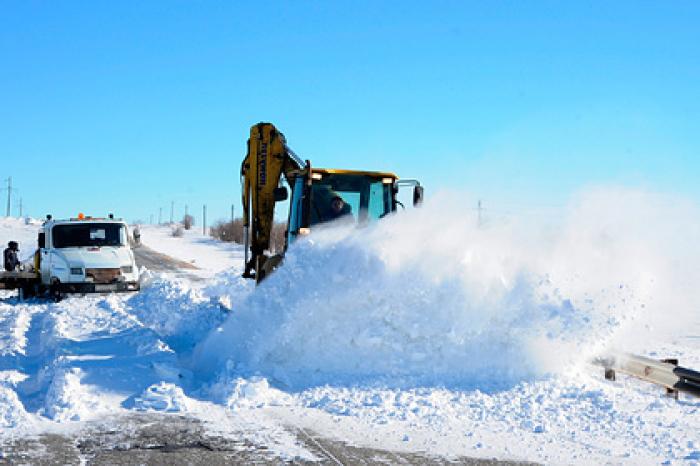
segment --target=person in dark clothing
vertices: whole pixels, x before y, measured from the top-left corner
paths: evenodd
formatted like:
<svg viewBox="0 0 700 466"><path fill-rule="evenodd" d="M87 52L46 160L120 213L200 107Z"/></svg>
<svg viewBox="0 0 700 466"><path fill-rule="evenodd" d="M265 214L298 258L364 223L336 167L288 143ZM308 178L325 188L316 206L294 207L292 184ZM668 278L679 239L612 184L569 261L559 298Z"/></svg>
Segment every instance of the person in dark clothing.
<svg viewBox="0 0 700 466"><path fill-rule="evenodd" d="M4 251L4 269L7 271L16 271L20 263L18 256L19 247L18 243L14 241L10 241L7 248Z"/></svg>
<svg viewBox="0 0 700 466"><path fill-rule="evenodd" d="M338 192L328 185L312 185L311 216L310 221L311 225L334 221L342 218L347 221L353 219L351 205L344 200Z"/></svg>
<svg viewBox="0 0 700 466"><path fill-rule="evenodd" d="M329 211L327 217L331 220L336 219L342 217L351 213L351 209L350 205L345 202L340 196L336 196L331 200Z"/></svg>

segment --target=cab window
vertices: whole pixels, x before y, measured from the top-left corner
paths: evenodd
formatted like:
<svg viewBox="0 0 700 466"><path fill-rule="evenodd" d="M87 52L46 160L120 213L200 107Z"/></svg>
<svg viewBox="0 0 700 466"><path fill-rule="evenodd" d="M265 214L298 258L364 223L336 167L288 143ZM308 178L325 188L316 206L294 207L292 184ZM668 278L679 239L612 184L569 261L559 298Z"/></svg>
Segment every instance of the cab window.
<svg viewBox="0 0 700 466"><path fill-rule="evenodd" d="M87 223L83 224L73 224L57 225L52 228L52 240L54 248L82 247L121 246L126 245L126 233L124 225L113 223Z"/></svg>
<svg viewBox="0 0 700 466"><path fill-rule="evenodd" d="M311 204L310 221L311 225L342 219L349 220L362 224L381 218L391 212L392 208L391 195L392 183L384 183L375 177L364 175L342 174L324 174L321 180L314 180L311 191Z"/></svg>

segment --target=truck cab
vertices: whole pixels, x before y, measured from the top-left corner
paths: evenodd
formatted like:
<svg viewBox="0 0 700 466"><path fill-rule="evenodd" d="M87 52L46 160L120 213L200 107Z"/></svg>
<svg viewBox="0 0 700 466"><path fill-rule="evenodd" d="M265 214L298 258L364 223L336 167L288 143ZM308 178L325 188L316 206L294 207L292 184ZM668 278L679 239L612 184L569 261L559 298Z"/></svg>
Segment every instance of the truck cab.
<svg viewBox="0 0 700 466"><path fill-rule="evenodd" d="M53 293L77 293L135 291L139 290L139 272L129 242L129 233L127 223L110 215L108 218L92 218L81 214L77 217L64 220L55 220L48 216L40 231L38 240L39 246L35 263L41 284Z"/></svg>

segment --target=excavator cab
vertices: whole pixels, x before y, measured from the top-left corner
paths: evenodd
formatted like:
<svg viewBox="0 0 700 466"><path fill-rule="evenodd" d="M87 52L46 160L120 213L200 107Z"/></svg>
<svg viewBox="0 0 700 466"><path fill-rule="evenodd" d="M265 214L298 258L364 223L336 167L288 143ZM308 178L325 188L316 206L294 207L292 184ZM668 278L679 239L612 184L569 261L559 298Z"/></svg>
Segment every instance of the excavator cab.
<svg viewBox="0 0 700 466"><path fill-rule="evenodd" d="M413 205L419 205L423 198L423 188L417 180L399 180L394 173L353 170L312 168L309 161L303 161L287 146L285 137L270 123L260 123L251 127L251 136L248 142L248 152L241 168L245 238L246 264L243 276L259 282L281 262L282 254L268 256L275 204L282 201L290 200L284 251L298 236L310 233L312 227L333 222L362 226L377 221L404 206L397 198L400 187L413 186ZM283 181L291 188L291 195L281 185ZM252 255L248 256L249 248Z"/></svg>
<svg viewBox="0 0 700 466"><path fill-rule="evenodd" d="M396 209L394 190L397 177L392 173L323 169L314 169L309 174L310 183L302 177L296 177L289 211L288 232L288 244L294 241L298 235L309 232L310 228L323 223L336 222L347 224L365 225L385 217Z"/></svg>

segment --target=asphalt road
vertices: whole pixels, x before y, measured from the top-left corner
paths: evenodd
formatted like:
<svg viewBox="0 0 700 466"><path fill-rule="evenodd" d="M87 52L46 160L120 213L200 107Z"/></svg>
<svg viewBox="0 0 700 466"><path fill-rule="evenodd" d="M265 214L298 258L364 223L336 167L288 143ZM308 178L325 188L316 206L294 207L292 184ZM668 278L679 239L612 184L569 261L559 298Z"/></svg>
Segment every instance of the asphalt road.
<svg viewBox="0 0 700 466"><path fill-rule="evenodd" d="M253 464L268 465L291 464L365 465L382 464L423 465L428 464L441 465L452 464L476 466L525 464L465 458L447 459L412 453L403 453L356 447L328 439L307 430L290 428L290 432L296 435L298 442L302 444L319 459L316 463L291 458L281 458L270 451L267 446L252 443L242 434L240 438L225 437L209 433L199 420L175 414L134 413L101 423L91 423L75 435L67 436L49 434L34 438L21 438L6 440L0 447L0 464L56 465L75 464L98 465L189 465L214 466L236 464Z"/></svg>
<svg viewBox="0 0 700 466"><path fill-rule="evenodd" d="M165 272L197 281L202 279L191 272L199 269L191 263L179 260L156 251L142 244L133 248L133 250L136 262L139 268L144 266L151 271L160 272Z"/></svg>
<svg viewBox="0 0 700 466"><path fill-rule="evenodd" d="M189 262L182 261L156 251L142 244L132 249L138 266L145 266L151 270L161 272L176 272L199 269Z"/></svg>

